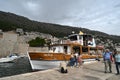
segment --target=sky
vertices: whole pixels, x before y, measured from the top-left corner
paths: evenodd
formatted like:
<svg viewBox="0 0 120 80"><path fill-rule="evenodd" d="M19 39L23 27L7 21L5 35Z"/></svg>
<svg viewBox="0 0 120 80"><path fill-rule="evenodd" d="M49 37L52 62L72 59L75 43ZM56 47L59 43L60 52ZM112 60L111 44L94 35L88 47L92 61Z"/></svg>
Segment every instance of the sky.
<svg viewBox="0 0 120 80"><path fill-rule="evenodd" d="M23 16L29 18L29 19L41 22L52 23L63 25L66 25L76 27L87 28L87 29L100 31L105 33L113 35L117 35L120 36L120 0L0 0L0 11L15 13L15 14Z"/></svg>

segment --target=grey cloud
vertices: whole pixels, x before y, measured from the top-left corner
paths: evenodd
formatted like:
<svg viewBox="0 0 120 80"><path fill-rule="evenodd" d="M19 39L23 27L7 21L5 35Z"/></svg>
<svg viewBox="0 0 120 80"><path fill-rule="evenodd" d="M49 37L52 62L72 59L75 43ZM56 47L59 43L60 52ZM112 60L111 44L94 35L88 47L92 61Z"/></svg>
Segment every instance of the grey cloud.
<svg viewBox="0 0 120 80"><path fill-rule="evenodd" d="M118 0L0 0L0 10L8 12L16 13L16 14L24 16L29 18L30 19L39 21L44 22L55 23L65 25L75 26L80 27L92 29L102 31L111 34L116 34L120 35L120 33L116 30L119 30L120 15L120 9L119 4L120 6L120 1ZM112 30L114 30L114 32L115 33L111 33ZM110 28L106 30L107 27L109 27ZM112 28L114 27L114 29Z"/></svg>

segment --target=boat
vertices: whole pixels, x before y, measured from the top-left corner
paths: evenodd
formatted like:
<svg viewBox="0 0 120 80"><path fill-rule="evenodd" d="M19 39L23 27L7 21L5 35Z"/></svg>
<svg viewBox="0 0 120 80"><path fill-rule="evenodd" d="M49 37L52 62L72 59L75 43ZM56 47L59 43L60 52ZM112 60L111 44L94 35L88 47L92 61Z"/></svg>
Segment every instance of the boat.
<svg viewBox="0 0 120 80"><path fill-rule="evenodd" d="M21 57L14 54L12 54L6 57L0 58L0 63L7 63L14 62L19 58Z"/></svg>
<svg viewBox="0 0 120 80"><path fill-rule="evenodd" d="M96 45L95 41L94 36L93 36L89 34L72 34L68 36L67 39L57 40L59 41L51 43L50 48L50 50L45 52L44 50L44 52L40 51L29 51L27 52L30 62L31 66L33 70L43 70L53 68L59 67L60 63L64 61L68 63L71 57L71 55L74 55L77 51L81 56L82 54L82 58L84 61L88 61L95 60L102 57L103 46L100 46Z"/></svg>

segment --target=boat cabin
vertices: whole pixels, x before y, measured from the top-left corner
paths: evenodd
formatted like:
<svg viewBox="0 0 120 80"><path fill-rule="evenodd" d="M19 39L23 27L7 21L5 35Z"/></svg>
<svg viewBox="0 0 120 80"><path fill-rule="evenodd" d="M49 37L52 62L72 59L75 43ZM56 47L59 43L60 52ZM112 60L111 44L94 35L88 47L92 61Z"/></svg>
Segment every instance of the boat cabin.
<svg viewBox="0 0 120 80"><path fill-rule="evenodd" d="M100 48L97 46L96 45L94 37L91 35L83 34L85 35L74 34L70 35L69 35L67 40L58 41L61 43L53 44L51 46L51 50L53 50L53 52L58 53L72 54L79 53L77 54L82 54L83 56L86 55L91 55L102 54L102 49L104 48Z"/></svg>
<svg viewBox="0 0 120 80"><path fill-rule="evenodd" d="M71 34L73 35L69 35L68 38L71 42L76 43L77 43L83 46L87 46L96 47L95 41L93 36L91 35L82 34L84 35L75 34Z"/></svg>

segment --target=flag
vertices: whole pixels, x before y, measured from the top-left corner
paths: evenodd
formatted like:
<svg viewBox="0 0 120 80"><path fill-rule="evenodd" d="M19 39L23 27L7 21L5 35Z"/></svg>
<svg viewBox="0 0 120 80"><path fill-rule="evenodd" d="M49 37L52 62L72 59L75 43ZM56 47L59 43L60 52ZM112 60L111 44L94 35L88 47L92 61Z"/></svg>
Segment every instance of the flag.
<svg viewBox="0 0 120 80"><path fill-rule="evenodd" d="M78 33L81 35L85 34L81 31Z"/></svg>

